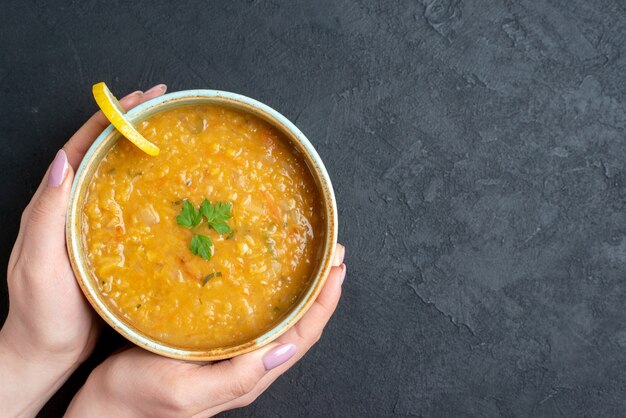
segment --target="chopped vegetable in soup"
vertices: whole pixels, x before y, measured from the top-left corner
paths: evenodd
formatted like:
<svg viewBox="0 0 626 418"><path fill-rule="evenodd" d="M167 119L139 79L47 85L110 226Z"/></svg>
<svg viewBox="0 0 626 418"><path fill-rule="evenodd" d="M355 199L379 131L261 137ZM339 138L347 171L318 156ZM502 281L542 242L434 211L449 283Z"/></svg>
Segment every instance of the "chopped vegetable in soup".
<svg viewBox="0 0 626 418"><path fill-rule="evenodd" d="M118 141L100 164L90 185L84 209L83 236L89 263L108 306L121 315L137 330L162 342L179 347L203 349L236 345L254 339L283 318L305 289L314 272L323 241L323 221L319 195L309 170L279 131L255 116L220 106L204 105L184 107L158 113L137 126L140 133L160 148L161 152L157 157L148 156L127 141Z"/></svg>

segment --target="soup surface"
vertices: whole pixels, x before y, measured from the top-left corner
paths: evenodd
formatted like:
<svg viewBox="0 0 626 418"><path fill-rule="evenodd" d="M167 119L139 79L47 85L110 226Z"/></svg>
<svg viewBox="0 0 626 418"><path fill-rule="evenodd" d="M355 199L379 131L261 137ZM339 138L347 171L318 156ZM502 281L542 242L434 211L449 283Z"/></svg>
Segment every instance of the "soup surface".
<svg viewBox="0 0 626 418"><path fill-rule="evenodd" d="M286 138L274 127L254 116L221 106L203 105L183 107L159 113L138 124L138 131L162 150L157 157L147 156L125 139L119 140L99 165L90 185L84 209L83 240L90 266L96 277L99 290L112 310L116 311L138 330L163 342L183 348L199 349L231 346L248 341L260 335L284 317L306 287L314 271L323 241L323 222L319 196L308 168L293 152ZM176 219L187 200L197 207L205 200L231 203L230 234L221 234L207 227L206 222L192 229L180 226ZM188 245L195 233L207 235L213 241L212 258L206 260L192 253Z"/></svg>

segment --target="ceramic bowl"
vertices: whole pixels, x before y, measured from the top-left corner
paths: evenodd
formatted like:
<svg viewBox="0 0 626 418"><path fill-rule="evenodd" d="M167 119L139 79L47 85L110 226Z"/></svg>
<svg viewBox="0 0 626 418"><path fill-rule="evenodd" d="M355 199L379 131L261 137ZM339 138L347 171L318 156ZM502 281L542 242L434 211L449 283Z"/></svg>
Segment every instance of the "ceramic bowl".
<svg viewBox="0 0 626 418"><path fill-rule="evenodd" d="M330 179L321 159L310 142L296 126L274 109L253 99L234 93L212 90L190 90L170 93L148 101L127 112L128 119L135 124L159 112L182 106L205 104L214 104L226 106L250 113L268 122L284 134L308 167L317 185L322 202L323 217L325 221L325 239L323 243L323 252L313 276L299 301L286 317L269 330L255 339L238 345L207 349L189 349L171 346L144 333L133 326L124 318L109 308L97 288L97 278L89 268L82 235L83 209L90 182L100 162L121 136L112 125L105 129L97 138L86 154L76 173L72 188L67 217L66 233L68 253L77 281L89 302L100 316L113 328L133 343L145 349L167 357L196 361L209 361L233 357L259 348L273 341L295 324L313 304L325 282L331 267L333 253L337 240L338 227L336 201Z"/></svg>

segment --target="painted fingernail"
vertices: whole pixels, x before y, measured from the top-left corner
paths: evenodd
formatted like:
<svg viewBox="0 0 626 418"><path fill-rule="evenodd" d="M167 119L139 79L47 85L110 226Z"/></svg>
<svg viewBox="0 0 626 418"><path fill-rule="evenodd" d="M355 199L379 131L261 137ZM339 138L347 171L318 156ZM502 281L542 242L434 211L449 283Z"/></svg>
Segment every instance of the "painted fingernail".
<svg viewBox="0 0 626 418"><path fill-rule="evenodd" d="M57 152L56 156L51 165L49 173L48 182L48 186L55 188L59 187L63 182L68 171L69 167L66 152L62 149Z"/></svg>
<svg viewBox="0 0 626 418"><path fill-rule="evenodd" d="M148 94L160 91L162 94L166 92L167 88L168 87L164 84L160 84L156 85L146 91L145 90L145 94Z"/></svg>
<svg viewBox="0 0 626 418"><path fill-rule="evenodd" d="M334 265L339 265L344 262L343 261L345 256L345 247L342 245L338 243L336 246L335 257Z"/></svg>
<svg viewBox="0 0 626 418"><path fill-rule="evenodd" d="M346 275L347 269L347 268L345 264L341 264L340 269L341 267L341 284L343 284Z"/></svg>
<svg viewBox="0 0 626 418"><path fill-rule="evenodd" d="M296 346L293 344L284 344L277 347L265 354L262 360L265 368L268 371L281 365L290 359L296 352Z"/></svg>

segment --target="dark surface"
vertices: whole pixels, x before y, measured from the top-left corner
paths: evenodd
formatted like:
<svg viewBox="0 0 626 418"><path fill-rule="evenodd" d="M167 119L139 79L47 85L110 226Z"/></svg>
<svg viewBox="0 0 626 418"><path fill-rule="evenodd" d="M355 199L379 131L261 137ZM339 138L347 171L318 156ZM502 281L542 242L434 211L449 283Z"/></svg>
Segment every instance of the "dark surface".
<svg viewBox="0 0 626 418"><path fill-rule="evenodd" d="M324 160L335 186L340 214L340 239L347 245L349 270L340 307L319 344L253 405L228 416L612 416L625 414L626 398L626 4L621 0L593 1L392 1L370 2L329 0L288 2L263 1L164 3L136 1L116 5L83 1L63 6L44 1L4 2L1 8L0 127L2 264L6 265L21 213L56 151L96 108L89 91L92 83L104 80L119 94L165 81L172 91L199 87L229 90L257 98L285 114L305 132ZM89 369L122 341L107 330L94 357L47 406L42 416L59 416ZM6 289L2 287L0 316L7 314Z"/></svg>

